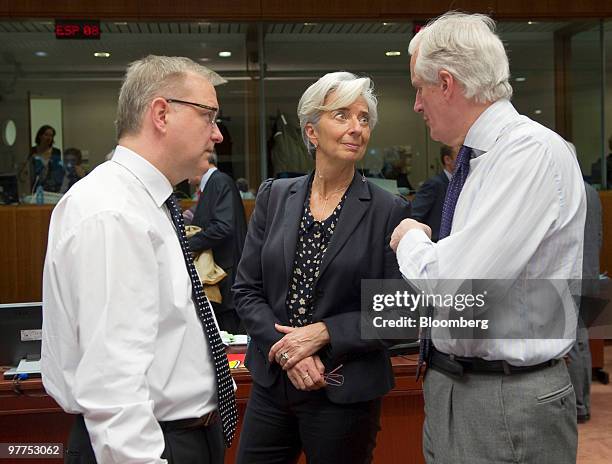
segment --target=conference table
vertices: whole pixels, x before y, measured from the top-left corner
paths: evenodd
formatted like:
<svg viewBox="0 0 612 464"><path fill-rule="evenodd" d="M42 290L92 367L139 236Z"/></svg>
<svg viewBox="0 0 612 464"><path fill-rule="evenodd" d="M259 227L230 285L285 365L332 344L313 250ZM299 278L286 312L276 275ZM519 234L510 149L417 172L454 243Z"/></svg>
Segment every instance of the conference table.
<svg viewBox="0 0 612 464"><path fill-rule="evenodd" d="M421 381L415 381L416 355L391 357L397 386L383 398L381 424L381 430L378 435L374 459L375 464L415 464L424 462L421 449L422 425L424 418L422 387ZM54 400L45 393L40 377L17 382L9 380L0 380L0 443L49 443L62 444L65 448L69 432L74 420L74 416L63 412ZM233 445L226 454L225 464L234 463L242 419L252 384L251 376L246 368L231 369L238 388L236 392L240 418L238 426L238 435ZM59 463L64 461L60 458L32 459L0 460L0 462L14 462L22 464L35 463ZM299 462L306 463L303 455Z"/></svg>

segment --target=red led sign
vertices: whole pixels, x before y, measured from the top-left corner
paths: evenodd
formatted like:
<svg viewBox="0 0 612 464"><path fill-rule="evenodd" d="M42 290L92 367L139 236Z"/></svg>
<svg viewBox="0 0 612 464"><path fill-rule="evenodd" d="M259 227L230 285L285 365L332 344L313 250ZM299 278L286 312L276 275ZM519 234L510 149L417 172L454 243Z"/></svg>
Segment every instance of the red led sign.
<svg viewBox="0 0 612 464"><path fill-rule="evenodd" d="M57 39L86 39L93 40L100 39L100 25L98 20L55 20L55 35Z"/></svg>

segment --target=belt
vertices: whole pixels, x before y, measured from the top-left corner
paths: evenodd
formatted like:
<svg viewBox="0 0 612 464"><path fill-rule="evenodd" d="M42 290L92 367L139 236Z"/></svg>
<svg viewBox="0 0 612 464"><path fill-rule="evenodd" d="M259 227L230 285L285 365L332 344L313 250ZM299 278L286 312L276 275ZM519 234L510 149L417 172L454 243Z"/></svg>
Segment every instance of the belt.
<svg viewBox="0 0 612 464"><path fill-rule="evenodd" d="M479 358L471 357L463 357L445 354L433 348L429 361L429 366L435 369L454 377L461 377L467 372L493 374L502 374L507 375L525 373L535 371L556 365L559 360L555 359L534 365L526 366L515 366L511 365L506 361L490 361Z"/></svg>
<svg viewBox="0 0 612 464"><path fill-rule="evenodd" d="M171 421L160 421L159 424L164 432L185 429L204 428L214 424L219 420L219 415L216 410L210 412L199 418L194 418L182 419Z"/></svg>

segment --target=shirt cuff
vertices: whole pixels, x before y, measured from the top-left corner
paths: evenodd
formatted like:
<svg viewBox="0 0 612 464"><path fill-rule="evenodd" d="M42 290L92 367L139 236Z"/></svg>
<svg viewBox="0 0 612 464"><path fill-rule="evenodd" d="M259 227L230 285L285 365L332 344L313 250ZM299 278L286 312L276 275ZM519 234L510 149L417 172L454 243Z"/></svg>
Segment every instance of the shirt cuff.
<svg viewBox="0 0 612 464"><path fill-rule="evenodd" d="M401 254L403 256L409 254L410 250L415 248L416 245L424 243L432 243L430 239L427 235L421 228L416 228L412 229L405 234L400 241L397 249L397 253L398 259Z"/></svg>

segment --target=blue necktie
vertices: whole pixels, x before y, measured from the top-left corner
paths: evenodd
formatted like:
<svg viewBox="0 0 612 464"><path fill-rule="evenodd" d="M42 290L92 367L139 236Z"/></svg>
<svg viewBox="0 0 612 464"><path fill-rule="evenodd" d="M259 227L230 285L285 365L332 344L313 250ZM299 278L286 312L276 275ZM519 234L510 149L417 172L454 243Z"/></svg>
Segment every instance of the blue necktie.
<svg viewBox="0 0 612 464"><path fill-rule="evenodd" d="M237 420L237 409L232 380L226 353L212 315L212 308L209 301L205 295L201 282L196 270L186 237L185 228L182 214L174 196L172 194L165 202L171 215L172 221L175 227L192 284L193 295L196 311L204 330L212 355L215 369L219 412L221 419L225 445L229 448L236 430Z"/></svg>
<svg viewBox="0 0 612 464"><path fill-rule="evenodd" d="M458 199L469 173L472 148L463 145L460 149L456 159L454 171L447 190L443 206L439 238L441 240L450 234L455 210ZM420 377L423 364L430 357L432 345L431 336L431 327L428 326L421 331L416 378ZM427 315L430 319L433 315L433 307L427 307Z"/></svg>

